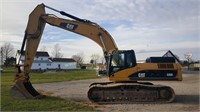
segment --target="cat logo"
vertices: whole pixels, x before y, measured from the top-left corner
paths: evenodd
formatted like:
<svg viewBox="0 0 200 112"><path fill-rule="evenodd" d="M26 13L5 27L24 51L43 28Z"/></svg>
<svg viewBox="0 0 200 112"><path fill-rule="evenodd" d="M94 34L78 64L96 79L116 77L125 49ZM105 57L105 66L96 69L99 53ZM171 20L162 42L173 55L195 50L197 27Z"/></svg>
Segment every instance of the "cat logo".
<svg viewBox="0 0 200 112"><path fill-rule="evenodd" d="M145 73L138 73L138 77L143 78L145 77Z"/></svg>
<svg viewBox="0 0 200 112"><path fill-rule="evenodd" d="M75 30L78 26L79 25L68 23L60 23L60 26L65 29L70 30Z"/></svg>

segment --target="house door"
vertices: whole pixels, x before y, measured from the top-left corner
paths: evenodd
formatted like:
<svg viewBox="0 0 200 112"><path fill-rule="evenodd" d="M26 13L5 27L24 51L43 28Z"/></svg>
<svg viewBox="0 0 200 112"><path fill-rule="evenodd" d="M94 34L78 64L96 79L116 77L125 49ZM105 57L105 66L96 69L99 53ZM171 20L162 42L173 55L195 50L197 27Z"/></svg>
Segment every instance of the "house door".
<svg viewBox="0 0 200 112"><path fill-rule="evenodd" d="M58 64L58 69L60 69L60 64Z"/></svg>

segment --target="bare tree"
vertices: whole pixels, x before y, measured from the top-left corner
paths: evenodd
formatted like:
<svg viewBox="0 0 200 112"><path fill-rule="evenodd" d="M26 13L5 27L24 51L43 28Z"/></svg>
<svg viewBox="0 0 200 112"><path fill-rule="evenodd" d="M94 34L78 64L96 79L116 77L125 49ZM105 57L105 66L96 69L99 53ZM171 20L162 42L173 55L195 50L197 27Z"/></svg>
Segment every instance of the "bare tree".
<svg viewBox="0 0 200 112"><path fill-rule="evenodd" d="M72 57L77 63L77 65L81 67L82 63L83 65L84 59L84 53L82 52L81 52L77 53L77 54L72 56Z"/></svg>
<svg viewBox="0 0 200 112"><path fill-rule="evenodd" d="M2 45L0 51L1 49L0 53L1 51L0 55L1 53L1 63L2 65L4 61L9 58L13 56L14 54L14 48L12 44L7 42L5 43L4 43L3 47ZM7 66L5 63L6 67L7 67Z"/></svg>
<svg viewBox="0 0 200 112"><path fill-rule="evenodd" d="M3 65L4 60L3 53L3 46L1 46L0 51L1 49L0 53L1 61L0 65Z"/></svg>
<svg viewBox="0 0 200 112"><path fill-rule="evenodd" d="M92 54L91 56L91 60L95 61L93 63L96 65L98 61L100 58L101 57L97 54Z"/></svg>
<svg viewBox="0 0 200 112"><path fill-rule="evenodd" d="M53 49L52 53L51 51L52 57L57 58L62 58L63 56L63 55L60 51L61 49L59 45L60 44L55 44L53 48Z"/></svg>

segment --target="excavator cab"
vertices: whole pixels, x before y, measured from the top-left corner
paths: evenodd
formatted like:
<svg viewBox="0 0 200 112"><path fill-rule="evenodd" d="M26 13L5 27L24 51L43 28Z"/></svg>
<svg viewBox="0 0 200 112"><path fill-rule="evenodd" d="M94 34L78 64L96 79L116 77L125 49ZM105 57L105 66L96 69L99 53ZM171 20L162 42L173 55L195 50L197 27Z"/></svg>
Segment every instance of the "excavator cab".
<svg viewBox="0 0 200 112"><path fill-rule="evenodd" d="M117 50L119 51L114 51L112 54L108 55L106 59L107 59L107 65L106 67L108 68L104 69L100 68L98 71L98 75L102 76L106 76L105 75L110 77L111 76L116 72L129 68L135 67L137 65L136 60L135 54L134 50Z"/></svg>
<svg viewBox="0 0 200 112"><path fill-rule="evenodd" d="M121 50L114 52L109 58L109 60L108 65L109 65L107 69L108 71L109 76L111 76L116 72L129 68L135 67L137 65L136 60L135 54L134 50Z"/></svg>

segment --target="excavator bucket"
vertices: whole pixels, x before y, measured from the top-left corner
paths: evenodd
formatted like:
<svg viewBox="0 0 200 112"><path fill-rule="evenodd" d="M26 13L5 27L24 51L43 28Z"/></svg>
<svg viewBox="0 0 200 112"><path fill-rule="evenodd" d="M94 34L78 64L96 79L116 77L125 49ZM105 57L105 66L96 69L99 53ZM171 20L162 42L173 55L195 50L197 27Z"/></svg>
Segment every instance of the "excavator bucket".
<svg viewBox="0 0 200 112"><path fill-rule="evenodd" d="M44 96L42 95L33 88L32 84L28 81L29 82L23 81L19 80L21 81L17 81L15 85L11 88L10 93L11 96L17 99L28 99L41 98Z"/></svg>
<svg viewBox="0 0 200 112"><path fill-rule="evenodd" d="M38 92L36 91L38 90L35 90L30 81L22 77L20 78L19 78L15 81L15 85L11 88L10 93L10 94L13 98L20 99L35 99L44 97L44 95L42 95Z"/></svg>

